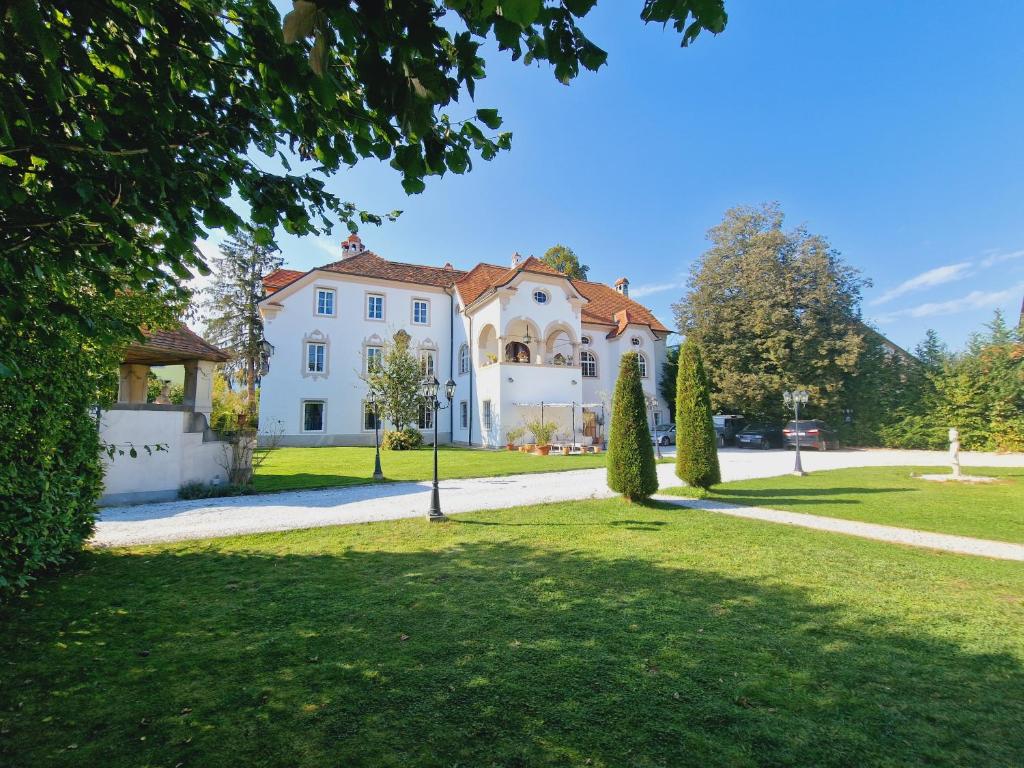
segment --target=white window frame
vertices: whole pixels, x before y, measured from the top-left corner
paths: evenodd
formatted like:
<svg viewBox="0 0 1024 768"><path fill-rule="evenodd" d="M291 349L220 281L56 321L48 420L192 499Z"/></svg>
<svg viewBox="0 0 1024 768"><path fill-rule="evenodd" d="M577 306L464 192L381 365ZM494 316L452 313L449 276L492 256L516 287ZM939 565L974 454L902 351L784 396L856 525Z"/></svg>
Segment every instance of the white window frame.
<svg viewBox="0 0 1024 768"><path fill-rule="evenodd" d="M430 349L426 350L421 350L419 354L421 373L424 377L436 375L436 359L435 350Z"/></svg>
<svg viewBox="0 0 1024 768"><path fill-rule="evenodd" d="M306 373L310 374L325 375L327 366L327 343L324 341L306 341L305 344ZM322 350L322 355L310 355L314 349L318 349ZM318 363L320 367L310 367Z"/></svg>
<svg viewBox="0 0 1024 768"><path fill-rule="evenodd" d="M375 357L382 361L384 351L383 346L377 345L366 345L364 353L364 373L369 375L370 371L371 360Z"/></svg>
<svg viewBox="0 0 1024 768"><path fill-rule="evenodd" d="M431 307L429 299L414 297L411 301L411 320L412 324L422 326L429 326L430 324ZM417 305L422 304L425 308L425 319L421 321L417 319Z"/></svg>
<svg viewBox="0 0 1024 768"><path fill-rule="evenodd" d="M375 322L386 322L386 301L384 293L372 292L366 292L364 300L364 313L365 319ZM371 316L371 299L380 299L380 317Z"/></svg>
<svg viewBox="0 0 1024 768"><path fill-rule="evenodd" d="M327 399L315 398L301 400L300 407L300 432L307 434L321 434L326 432L327 416ZM321 428L317 430L315 429L306 429L306 406L310 404L315 404L318 403L321 405Z"/></svg>
<svg viewBox="0 0 1024 768"><path fill-rule="evenodd" d="M435 427L433 421L435 414L432 404L429 404L425 401L421 401L419 408L419 412L417 418L417 425L420 430L431 430Z"/></svg>
<svg viewBox="0 0 1024 768"><path fill-rule="evenodd" d="M641 378L648 378L648 362L646 356L641 352L637 353L639 374Z"/></svg>
<svg viewBox="0 0 1024 768"><path fill-rule="evenodd" d="M482 401L482 425L483 429L488 431L491 430L493 422L493 416L492 401L489 399Z"/></svg>
<svg viewBox="0 0 1024 768"><path fill-rule="evenodd" d="M373 432L374 429L373 425L366 427L368 417L374 418L373 412L369 405L365 400L362 404L361 431L366 432ZM378 429L379 428L381 421L379 414L376 416Z"/></svg>
<svg viewBox="0 0 1024 768"><path fill-rule="evenodd" d="M459 350L459 375L465 375L470 372L471 364L470 350L468 344L462 344Z"/></svg>
<svg viewBox="0 0 1024 768"><path fill-rule="evenodd" d="M468 418L469 410L468 405L469 405L467 400L462 400L459 405L460 413L460 429L468 429Z"/></svg>
<svg viewBox="0 0 1024 768"><path fill-rule="evenodd" d="M533 289L531 293L532 298L538 305L546 305L550 303L551 297L550 293L543 289ZM541 295L544 297L542 301L537 298Z"/></svg>
<svg viewBox="0 0 1024 768"><path fill-rule="evenodd" d="M598 374L598 363L596 354L589 350L582 350L580 356L581 376L585 378L597 378ZM592 367L592 373L587 373L588 365ZM587 359L589 356L589 363Z"/></svg>
<svg viewBox="0 0 1024 768"><path fill-rule="evenodd" d="M337 313L337 291L332 288L321 287L317 286L314 292L314 315L321 317L336 317ZM331 312L327 312L321 311L321 295L330 295Z"/></svg>

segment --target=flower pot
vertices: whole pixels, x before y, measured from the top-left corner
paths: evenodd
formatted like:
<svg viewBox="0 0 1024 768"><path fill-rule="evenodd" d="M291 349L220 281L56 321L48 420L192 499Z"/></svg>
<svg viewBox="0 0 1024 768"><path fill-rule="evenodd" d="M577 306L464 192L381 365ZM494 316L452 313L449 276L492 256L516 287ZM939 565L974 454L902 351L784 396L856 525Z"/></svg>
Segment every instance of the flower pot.
<svg viewBox="0 0 1024 768"><path fill-rule="evenodd" d="M569 446L563 446L561 450L562 450L563 455L567 456L570 455L571 447Z"/></svg>
<svg viewBox="0 0 1024 768"><path fill-rule="evenodd" d="M516 446L515 444L510 442L506 446L508 451L515 451L517 447Z"/></svg>
<svg viewBox="0 0 1024 768"><path fill-rule="evenodd" d="M546 456L549 455L551 447L550 445L537 445L535 451L538 455Z"/></svg>

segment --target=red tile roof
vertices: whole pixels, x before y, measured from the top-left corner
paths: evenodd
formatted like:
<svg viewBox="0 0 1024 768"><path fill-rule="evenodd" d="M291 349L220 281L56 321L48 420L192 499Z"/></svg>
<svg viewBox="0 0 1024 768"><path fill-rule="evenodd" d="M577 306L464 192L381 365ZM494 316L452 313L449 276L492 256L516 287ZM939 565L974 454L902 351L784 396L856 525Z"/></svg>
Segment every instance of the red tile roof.
<svg viewBox="0 0 1024 768"><path fill-rule="evenodd" d="M466 272L449 268L418 265L389 261L369 251L365 251L357 255L320 267L318 271L325 271L369 277L387 280L440 287L450 287Z"/></svg>
<svg viewBox="0 0 1024 768"><path fill-rule="evenodd" d="M263 277L262 281L266 294L269 295L284 287L305 274L305 272L287 269L278 269L273 272Z"/></svg>
<svg viewBox="0 0 1024 768"><path fill-rule="evenodd" d="M227 361L230 357L229 353L207 342L186 326L182 325L176 329L167 329L152 331L143 328L142 332L146 337L146 342L129 345L124 351L123 360L127 363L139 363L152 365L177 363L188 360L203 360L217 362Z"/></svg>
<svg viewBox="0 0 1024 768"><path fill-rule="evenodd" d="M579 280L572 280L573 287L589 302L582 308L582 317L585 322L616 327L611 336L620 335L625 329L623 322L648 326L654 331L660 333L667 333L671 331L659 321L649 309L605 284Z"/></svg>

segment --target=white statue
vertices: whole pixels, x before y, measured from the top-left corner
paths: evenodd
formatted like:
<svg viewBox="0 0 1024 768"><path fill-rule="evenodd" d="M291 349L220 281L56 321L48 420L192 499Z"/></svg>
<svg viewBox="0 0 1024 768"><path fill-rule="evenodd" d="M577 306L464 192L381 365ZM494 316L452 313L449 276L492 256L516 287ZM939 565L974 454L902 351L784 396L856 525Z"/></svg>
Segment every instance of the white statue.
<svg viewBox="0 0 1024 768"><path fill-rule="evenodd" d="M953 476L957 478L961 476L960 459L959 455L960 451L960 444L959 433L956 428L950 428L948 434L949 444L949 453Z"/></svg>

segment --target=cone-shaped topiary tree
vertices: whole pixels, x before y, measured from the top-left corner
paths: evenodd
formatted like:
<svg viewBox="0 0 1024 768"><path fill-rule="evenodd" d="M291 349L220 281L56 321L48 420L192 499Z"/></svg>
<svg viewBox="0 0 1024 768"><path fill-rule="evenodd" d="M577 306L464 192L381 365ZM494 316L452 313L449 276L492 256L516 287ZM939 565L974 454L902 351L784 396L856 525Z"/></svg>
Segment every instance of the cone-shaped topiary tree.
<svg viewBox="0 0 1024 768"><path fill-rule="evenodd" d="M705 489L721 482L720 470L717 452L717 441L712 418L709 387L699 349L694 342L686 341L680 346L676 394L676 440L677 446L676 475L690 486Z"/></svg>
<svg viewBox="0 0 1024 768"><path fill-rule="evenodd" d="M646 416L646 405L640 379L637 354L630 352L622 356L612 402L612 420L607 462L609 487L631 501L645 499L657 491L658 483L652 443Z"/></svg>

